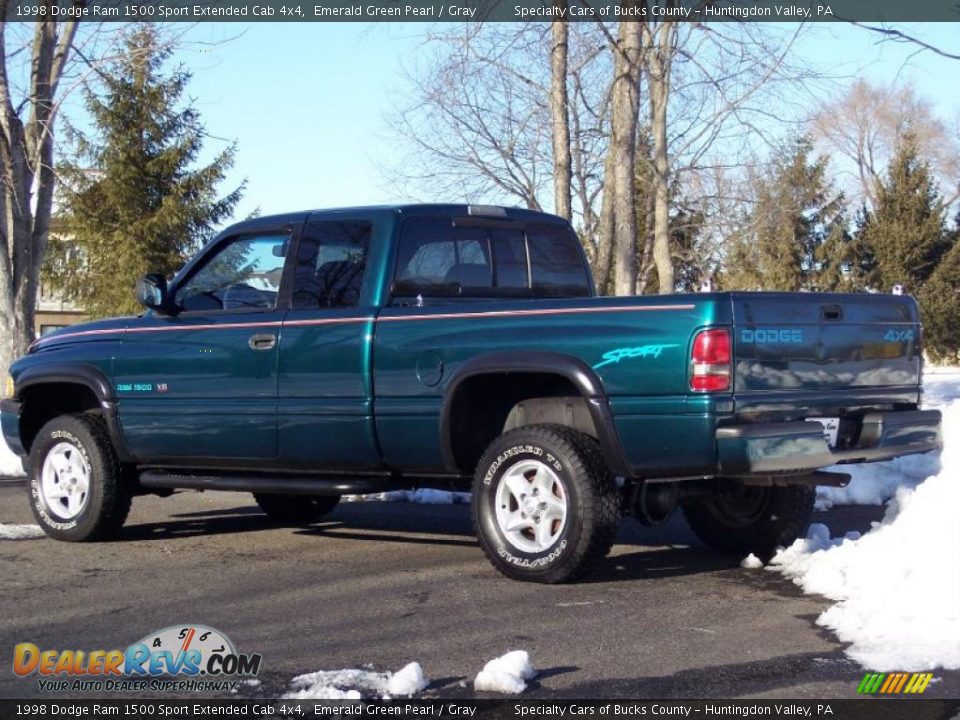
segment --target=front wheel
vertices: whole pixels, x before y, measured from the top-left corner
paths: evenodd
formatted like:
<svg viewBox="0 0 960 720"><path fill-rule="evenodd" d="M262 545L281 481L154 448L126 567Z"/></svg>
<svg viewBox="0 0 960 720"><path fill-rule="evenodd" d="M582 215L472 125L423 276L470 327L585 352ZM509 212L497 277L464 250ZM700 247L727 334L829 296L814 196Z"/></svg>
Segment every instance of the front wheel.
<svg viewBox="0 0 960 720"><path fill-rule="evenodd" d="M503 575L518 580L545 583L559 583L576 579L610 551L622 516L620 492L606 467L596 441L581 433L556 425L537 425L518 428L499 437L488 447L478 464L473 484L473 522L481 547L489 560Z"/></svg>
<svg viewBox="0 0 960 720"><path fill-rule="evenodd" d="M340 495L322 496L309 496L254 493L254 497L258 505L269 517L274 523L282 525L305 525L310 524L320 519L332 511L340 501Z"/></svg>
<svg viewBox="0 0 960 720"><path fill-rule="evenodd" d="M683 512L691 529L707 546L723 551L743 554L752 552L765 562L771 558L779 547L789 546L793 541L805 535L813 513L815 498L815 487L798 484L782 486L753 486L738 484L731 491L718 496L696 500L683 506Z"/></svg>
<svg viewBox="0 0 960 720"><path fill-rule="evenodd" d="M46 423L38 433L31 446L29 498L32 511L40 526L49 536L59 540L78 542L82 541L108 539L116 535L125 521L130 509L131 497L123 482L121 469L109 437L104 419L94 415L77 414L60 416Z"/></svg>

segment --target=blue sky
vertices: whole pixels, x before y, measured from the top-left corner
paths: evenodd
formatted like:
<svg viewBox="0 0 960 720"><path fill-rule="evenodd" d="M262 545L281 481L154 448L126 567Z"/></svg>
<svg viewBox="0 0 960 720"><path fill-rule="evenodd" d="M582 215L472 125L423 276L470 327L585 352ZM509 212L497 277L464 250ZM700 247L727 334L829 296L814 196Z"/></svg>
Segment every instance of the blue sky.
<svg viewBox="0 0 960 720"><path fill-rule="evenodd" d="M401 70L421 57L425 24L267 23L244 25L233 23L204 23L193 28L177 58L194 73L189 90L210 135L238 141L237 162L229 182L235 184L246 177L248 188L234 216L240 220L257 207L265 214L299 209L389 202L415 195L430 197L429 188L389 188L377 165L396 149L387 113L408 92ZM897 80L908 83L933 102L941 115L953 125L960 114L960 99L955 90L960 61L941 58L929 52L917 53L914 46L879 41L879 35L845 25L820 24L801 42L801 57L842 78L864 77L883 84ZM957 23L902 26L933 44L959 51ZM219 149L223 144L209 140L208 151Z"/></svg>

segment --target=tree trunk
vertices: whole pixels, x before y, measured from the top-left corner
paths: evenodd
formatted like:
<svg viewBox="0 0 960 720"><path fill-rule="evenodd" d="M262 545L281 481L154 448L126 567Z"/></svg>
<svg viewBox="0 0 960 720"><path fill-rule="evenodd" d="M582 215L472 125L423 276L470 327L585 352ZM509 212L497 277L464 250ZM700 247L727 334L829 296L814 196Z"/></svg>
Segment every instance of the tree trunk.
<svg viewBox="0 0 960 720"><path fill-rule="evenodd" d="M598 241L597 260L594 267L594 275L598 293L605 295L611 294L611 275L615 237L614 233L615 225L614 200L616 180L613 172L614 156L612 149L608 149L604 165L604 179L601 202L601 211L598 226Z"/></svg>
<svg viewBox="0 0 960 720"><path fill-rule="evenodd" d="M657 47L651 41L647 56L649 95L651 106L651 131L653 142L654 171L653 175L654 197L654 231L653 254L658 273L659 293L664 294L674 293L674 273L670 245L669 210L669 169L667 139L667 109L669 96L673 43L676 27L674 22L663 22L660 27Z"/></svg>
<svg viewBox="0 0 960 720"><path fill-rule="evenodd" d="M638 231L643 240L638 272L637 287L637 295L642 295L646 293L650 278L652 266L653 236L653 229L651 225L655 201L653 194L646 192L644 200L645 208L643 225L638 227Z"/></svg>
<svg viewBox="0 0 960 720"><path fill-rule="evenodd" d="M7 50L6 24L0 23L0 188L0 235L3 241L0 263L0 370L4 371L14 359L25 353L34 338L34 321L41 269L48 238L54 186L53 159L53 128L56 115L58 86L77 30L77 22L38 21L30 49L29 88L24 102L14 108L6 59L25 49ZM54 3L47 0L43 3L49 18Z"/></svg>
<svg viewBox="0 0 960 720"><path fill-rule="evenodd" d="M619 25L615 64L615 78L612 86L610 151L613 156L614 256L614 290L616 295L632 295L635 291L637 270L636 263L637 244L636 191L634 179L639 102L639 74L641 51L641 22L621 21Z"/></svg>
<svg viewBox="0 0 960 720"><path fill-rule="evenodd" d="M552 141L554 165L553 173L556 214L570 221L572 217L571 204L571 159L569 113L567 86L568 44L568 26L564 20L553 20L552 25L551 76L550 100L552 119Z"/></svg>

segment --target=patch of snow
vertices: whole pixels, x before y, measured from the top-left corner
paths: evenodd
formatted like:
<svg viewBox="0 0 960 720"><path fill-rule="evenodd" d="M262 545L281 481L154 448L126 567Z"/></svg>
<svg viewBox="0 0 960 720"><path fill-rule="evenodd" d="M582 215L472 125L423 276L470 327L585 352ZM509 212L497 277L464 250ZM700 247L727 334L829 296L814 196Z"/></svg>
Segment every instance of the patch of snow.
<svg viewBox="0 0 960 720"><path fill-rule="evenodd" d="M239 682L239 686L232 688L231 691L232 694L238 694L239 690L239 687L246 687L255 688L260 686L262 681L258 679L247 679Z"/></svg>
<svg viewBox="0 0 960 720"><path fill-rule="evenodd" d="M410 696L424 689L428 684L421 667L417 662L411 662L395 673L389 672L380 673L366 669L349 669L329 671L320 671L297 676L291 681L292 691L282 697L285 699L313 699L358 700L365 698L389 699L394 696Z"/></svg>
<svg viewBox="0 0 960 720"><path fill-rule="evenodd" d="M817 623L833 630L841 641L851 644L846 653L867 668L879 671L917 671L937 668L960 669L960 531L956 510L960 505L960 399L944 407L944 445L939 473L914 487L899 487L881 522L860 538L854 533L833 540L824 525L813 525L808 536L775 555L770 567L791 578L808 593L820 594L838 602L822 614Z"/></svg>
<svg viewBox="0 0 960 720"><path fill-rule="evenodd" d="M421 691L427 687L428 683L421 667L418 662L411 662L395 673L389 679L387 685L387 692L392 696L410 696Z"/></svg>
<svg viewBox="0 0 960 720"><path fill-rule="evenodd" d="M342 498L348 502L374 501L391 502L408 502L418 504L440 505L461 504L470 504L471 494L466 492L456 492L439 490L427 488L420 488L415 490L401 490L362 495L347 495Z"/></svg>
<svg viewBox="0 0 960 720"><path fill-rule="evenodd" d="M46 536L44 532L37 524L10 524L0 523L0 540L20 540L37 538Z"/></svg>
<svg viewBox="0 0 960 720"><path fill-rule="evenodd" d="M952 366L935 366L925 365L923 379L923 404L927 407L937 407L946 403L950 400L960 397L960 367Z"/></svg>
<svg viewBox="0 0 960 720"><path fill-rule="evenodd" d="M903 456L888 462L833 466L825 470L851 474L851 481L846 487L817 486L816 510L826 510L836 505L882 505L895 495L899 487L914 488L924 480L940 471L940 458L938 453L932 452L927 454Z"/></svg>
<svg viewBox="0 0 960 720"><path fill-rule="evenodd" d="M474 687L476 691L482 691L509 694L520 694L527 688L526 680L533 678L535 674L527 651L519 650L509 652L488 662L474 680Z"/></svg>
<svg viewBox="0 0 960 720"><path fill-rule="evenodd" d="M826 510L836 505L884 505L901 487L914 488L927 478L937 474L941 470L939 454L934 452L921 455L913 455L897 458L889 462L834 466L825 470L851 474L851 482L843 488L821 486L817 488L816 510ZM941 408L960 396L960 368L948 366L931 366L927 365L924 374L924 408L929 409Z"/></svg>
<svg viewBox="0 0 960 720"><path fill-rule="evenodd" d="M752 553L750 553L741 561L740 566L746 569L758 569L764 567L764 565L762 561Z"/></svg>
<svg viewBox="0 0 960 720"><path fill-rule="evenodd" d="M0 434L0 476L23 476L24 474L20 458L11 451L3 438L2 434Z"/></svg>

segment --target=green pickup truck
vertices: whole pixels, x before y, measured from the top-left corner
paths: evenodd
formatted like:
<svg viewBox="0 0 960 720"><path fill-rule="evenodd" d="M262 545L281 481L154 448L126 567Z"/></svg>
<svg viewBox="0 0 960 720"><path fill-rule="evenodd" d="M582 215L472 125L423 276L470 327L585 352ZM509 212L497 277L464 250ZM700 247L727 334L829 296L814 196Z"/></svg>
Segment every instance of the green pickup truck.
<svg viewBox="0 0 960 720"><path fill-rule="evenodd" d="M643 297L596 297L586 257L571 226L555 216L517 209L460 205L409 205L303 212L249 220L223 231L168 283L162 275L146 275L136 287L144 315L93 322L42 337L11 367L0 418L6 443L25 459L32 510L48 536L71 542L117 535L136 495L183 489L249 491L269 517L283 523L312 523L333 509L342 495L421 487L472 490L475 531L491 564L510 578L547 583L573 580L609 551L624 512L650 524L662 522L679 506L696 534L711 548L766 556L806 532L817 484L844 484L848 475L821 471L826 466L888 459L940 447L940 412L920 410L922 361L917 304L908 296L861 294L712 293Z"/></svg>

